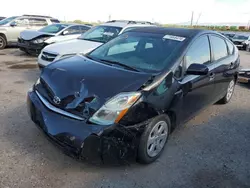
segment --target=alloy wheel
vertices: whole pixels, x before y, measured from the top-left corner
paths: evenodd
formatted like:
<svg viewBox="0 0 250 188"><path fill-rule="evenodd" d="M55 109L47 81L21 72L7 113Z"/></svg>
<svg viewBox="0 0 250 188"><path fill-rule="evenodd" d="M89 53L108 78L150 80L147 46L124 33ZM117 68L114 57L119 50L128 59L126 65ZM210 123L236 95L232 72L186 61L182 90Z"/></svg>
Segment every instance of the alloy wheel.
<svg viewBox="0 0 250 188"><path fill-rule="evenodd" d="M227 101L229 101L231 98L232 97L235 85L235 81L233 79L229 84L227 91L227 95L226 96Z"/></svg>
<svg viewBox="0 0 250 188"><path fill-rule="evenodd" d="M161 121L157 123L156 123L154 127L152 129L149 135L147 143L147 152L148 156L153 157L157 156L160 153L164 146L167 140L168 136L168 126L166 122L165 121Z"/></svg>

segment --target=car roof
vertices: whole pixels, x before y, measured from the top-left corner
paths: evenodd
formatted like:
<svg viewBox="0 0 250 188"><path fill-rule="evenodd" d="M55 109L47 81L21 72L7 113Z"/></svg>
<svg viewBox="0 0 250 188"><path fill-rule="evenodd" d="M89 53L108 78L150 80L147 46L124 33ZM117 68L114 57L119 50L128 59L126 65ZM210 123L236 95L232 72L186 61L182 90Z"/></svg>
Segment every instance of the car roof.
<svg viewBox="0 0 250 188"><path fill-rule="evenodd" d="M107 22L99 25L106 26L121 27L121 28L128 27L134 27L140 25L138 26L143 26L148 27L146 26L151 26L151 24L144 22L146 23L129 23L129 20L128 22L122 21L117 21L113 22ZM152 26L156 26L154 25L152 24Z"/></svg>
<svg viewBox="0 0 250 188"><path fill-rule="evenodd" d="M188 38L191 38L197 35L199 35L203 33L212 33L219 34L219 33L214 31L208 30L197 29L181 28L175 28L157 27L139 27L134 29L130 32L139 32L150 33L167 34L176 36L180 36Z"/></svg>

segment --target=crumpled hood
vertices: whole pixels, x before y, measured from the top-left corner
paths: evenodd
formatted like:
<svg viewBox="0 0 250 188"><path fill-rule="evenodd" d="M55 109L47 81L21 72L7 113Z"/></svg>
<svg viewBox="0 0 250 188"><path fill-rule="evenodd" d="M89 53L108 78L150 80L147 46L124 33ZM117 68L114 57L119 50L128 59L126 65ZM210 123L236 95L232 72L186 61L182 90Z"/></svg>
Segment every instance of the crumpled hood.
<svg viewBox="0 0 250 188"><path fill-rule="evenodd" d="M36 38L40 36L45 36L43 37L51 36L55 36L55 34L41 32L34 30L24 30L26 31L22 31L20 34L20 37L25 40L31 40Z"/></svg>
<svg viewBox="0 0 250 188"><path fill-rule="evenodd" d="M47 52L51 52L53 53L62 55L76 53L74 54L81 53L86 53L94 49L103 44L103 43L96 42L84 40L78 39L74 39L72 40L66 41L49 45L50 46L45 47L43 51Z"/></svg>
<svg viewBox="0 0 250 188"><path fill-rule="evenodd" d="M151 74L139 72L135 72L122 69L114 67L93 61L85 57L81 56L74 56L74 57L63 59L45 67L41 75L41 82L46 89L45 90L41 88L37 87L38 92L45 97L53 104L53 98L56 96L60 98L61 102L59 107L66 110L70 110L77 109L81 103L86 102L90 102L94 99L95 103L91 107L95 111L101 107L106 101L117 94L121 92L125 92L136 91L151 77Z"/></svg>

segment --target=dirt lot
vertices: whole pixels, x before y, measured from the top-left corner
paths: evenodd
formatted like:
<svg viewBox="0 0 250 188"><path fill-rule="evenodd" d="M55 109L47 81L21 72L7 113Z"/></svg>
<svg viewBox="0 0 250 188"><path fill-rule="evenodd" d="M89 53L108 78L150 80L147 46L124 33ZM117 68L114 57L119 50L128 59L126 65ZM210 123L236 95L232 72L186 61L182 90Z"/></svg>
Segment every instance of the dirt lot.
<svg viewBox="0 0 250 188"><path fill-rule="evenodd" d="M84 188L97 187L107 188L120 187L124 188L141 187L145 188L166 187L190 187L194 188L209 187L245 188L250 187L250 102L249 98L250 88L240 85L237 86L233 99L228 105L215 105L210 107L199 115L184 125L179 127L171 136L167 146L163 154L157 162L147 166L136 164L116 167L112 166L97 166L79 162L63 154L55 146L50 143L30 120L26 111L26 93L39 76L39 71L36 66L35 59L27 57L17 50L13 48L0 51L0 153L0 188L10 188L14 187L27 188L31 187L78 188ZM243 67L250 67L250 53L245 52L241 52L241 61Z"/></svg>

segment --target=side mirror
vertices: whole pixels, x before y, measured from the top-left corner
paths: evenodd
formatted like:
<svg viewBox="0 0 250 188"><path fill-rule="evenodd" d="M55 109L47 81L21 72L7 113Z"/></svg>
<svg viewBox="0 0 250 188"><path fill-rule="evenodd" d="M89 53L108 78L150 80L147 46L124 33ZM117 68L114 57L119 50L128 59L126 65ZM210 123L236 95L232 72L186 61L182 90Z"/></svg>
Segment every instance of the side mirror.
<svg viewBox="0 0 250 188"><path fill-rule="evenodd" d="M17 26L17 24L15 21L9 24L11 25L9 26L13 27Z"/></svg>
<svg viewBox="0 0 250 188"><path fill-rule="evenodd" d="M186 74L191 75L207 75L209 70L207 66L203 64L191 64L188 68L186 72Z"/></svg>
<svg viewBox="0 0 250 188"><path fill-rule="evenodd" d="M68 31L62 31L64 32L61 34L66 35L70 32Z"/></svg>

